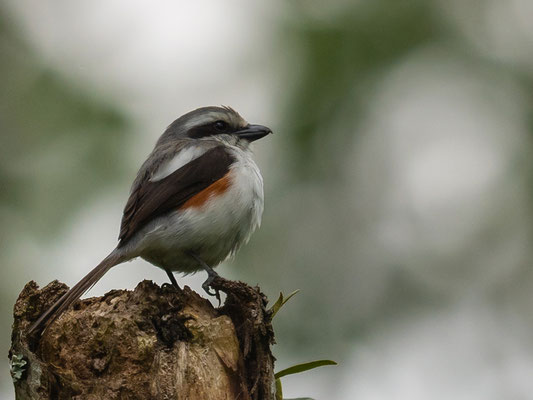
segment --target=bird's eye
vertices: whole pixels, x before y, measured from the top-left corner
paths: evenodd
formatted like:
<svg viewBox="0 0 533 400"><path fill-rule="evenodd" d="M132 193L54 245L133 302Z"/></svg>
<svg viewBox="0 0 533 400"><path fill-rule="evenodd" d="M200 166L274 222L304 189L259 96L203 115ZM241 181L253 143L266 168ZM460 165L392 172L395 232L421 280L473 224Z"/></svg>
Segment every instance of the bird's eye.
<svg viewBox="0 0 533 400"><path fill-rule="evenodd" d="M214 123L214 127L217 131L224 132L228 129L228 125L225 121L219 120Z"/></svg>

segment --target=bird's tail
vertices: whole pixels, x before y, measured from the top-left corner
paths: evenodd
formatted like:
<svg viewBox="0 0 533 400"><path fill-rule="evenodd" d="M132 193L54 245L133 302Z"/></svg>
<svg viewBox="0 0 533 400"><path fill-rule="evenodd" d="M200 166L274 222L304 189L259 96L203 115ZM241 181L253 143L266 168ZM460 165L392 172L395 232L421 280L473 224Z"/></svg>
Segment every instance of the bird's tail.
<svg viewBox="0 0 533 400"><path fill-rule="evenodd" d="M101 277L112 267L125 261L126 259L122 256L121 252L115 249L92 270L74 286L58 300L32 324L28 331L29 335L43 327L42 332L57 318L75 302L87 291L94 286Z"/></svg>

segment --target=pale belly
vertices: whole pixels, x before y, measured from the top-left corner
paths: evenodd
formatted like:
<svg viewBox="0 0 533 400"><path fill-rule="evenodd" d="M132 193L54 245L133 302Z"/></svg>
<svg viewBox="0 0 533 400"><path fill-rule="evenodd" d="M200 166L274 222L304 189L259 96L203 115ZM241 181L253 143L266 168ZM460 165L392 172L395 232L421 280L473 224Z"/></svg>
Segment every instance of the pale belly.
<svg viewBox="0 0 533 400"><path fill-rule="evenodd" d="M262 179L256 164L250 159L246 158L233 165L229 173L231 184L227 191L210 199L200 207L193 207L167 215L155 221L144 229L142 238L139 242L139 256L153 264L166 270L188 273L203 269L190 254L194 253L213 268L230 256L243 244L248 241L250 236L260 223L263 210L263 190Z"/></svg>

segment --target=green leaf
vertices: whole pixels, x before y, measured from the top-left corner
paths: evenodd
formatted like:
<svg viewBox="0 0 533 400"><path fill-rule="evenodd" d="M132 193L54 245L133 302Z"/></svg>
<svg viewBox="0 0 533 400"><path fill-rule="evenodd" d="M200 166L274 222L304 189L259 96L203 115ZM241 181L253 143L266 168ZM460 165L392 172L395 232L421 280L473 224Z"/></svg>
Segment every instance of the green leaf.
<svg viewBox="0 0 533 400"><path fill-rule="evenodd" d="M300 373L309 370L323 366L330 365L337 365L336 361L328 360L319 360L306 363L298 364L280 371L275 374L275 378L278 379L284 376L294 374Z"/></svg>
<svg viewBox="0 0 533 400"><path fill-rule="evenodd" d="M275 380L276 394L276 400L283 400L282 387L281 381L279 378Z"/></svg>
<svg viewBox="0 0 533 400"><path fill-rule="evenodd" d="M296 398L289 399L287 398L282 400L314 400L314 399L307 397L303 398Z"/></svg>
<svg viewBox="0 0 533 400"><path fill-rule="evenodd" d="M274 317L284 304L300 291L299 289L298 289L289 294L285 299L282 292L280 292L280 294L277 300L274 304L269 310L271 314L271 319L275 318Z"/></svg>

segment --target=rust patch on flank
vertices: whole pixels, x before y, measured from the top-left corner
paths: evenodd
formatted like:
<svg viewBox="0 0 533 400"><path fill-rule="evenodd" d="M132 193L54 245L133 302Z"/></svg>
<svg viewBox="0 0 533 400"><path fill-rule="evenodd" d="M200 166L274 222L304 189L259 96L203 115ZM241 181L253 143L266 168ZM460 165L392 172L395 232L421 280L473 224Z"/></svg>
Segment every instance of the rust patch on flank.
<svg viewBox="0 0 533 400"><path fill-rule="evenodd" d="M227 191L230 188L231 180L228 172L222 178L216 181L185 202L180 209L194 208L198 208L203 206L210 198L221 195Z"/></svg>

